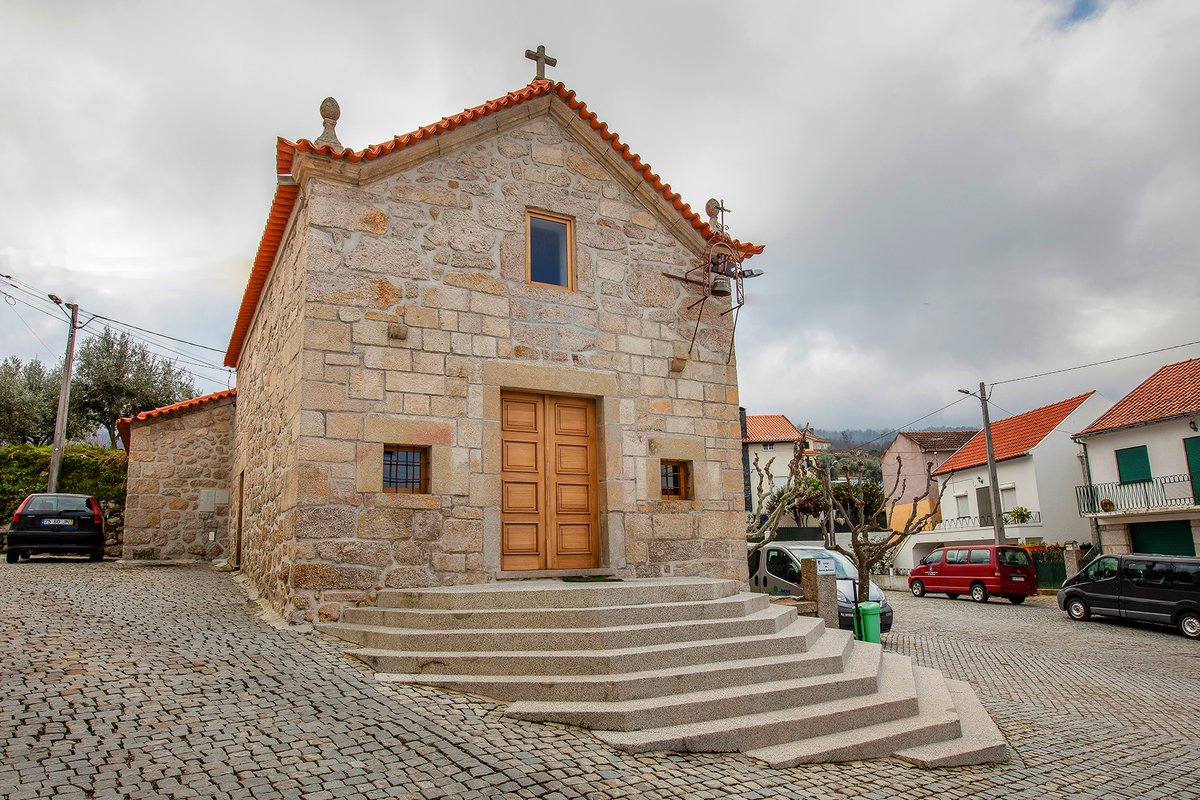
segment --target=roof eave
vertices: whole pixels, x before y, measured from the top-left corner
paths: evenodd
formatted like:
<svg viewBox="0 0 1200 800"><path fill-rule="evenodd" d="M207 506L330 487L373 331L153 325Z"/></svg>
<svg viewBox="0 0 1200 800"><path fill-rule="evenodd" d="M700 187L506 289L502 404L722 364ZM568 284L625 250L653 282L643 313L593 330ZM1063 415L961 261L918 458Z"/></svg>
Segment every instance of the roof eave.
<svg viewBox="0 0 1200 800"><path fill-rule="evenodd" d="M1072 436L1073 440L1078 440L1108 433L1133 429L1161 423L1177 421L1189 418L1200 417L1200 410L1162 417L1149 420L1095 430L1085 430Z"/></svg>

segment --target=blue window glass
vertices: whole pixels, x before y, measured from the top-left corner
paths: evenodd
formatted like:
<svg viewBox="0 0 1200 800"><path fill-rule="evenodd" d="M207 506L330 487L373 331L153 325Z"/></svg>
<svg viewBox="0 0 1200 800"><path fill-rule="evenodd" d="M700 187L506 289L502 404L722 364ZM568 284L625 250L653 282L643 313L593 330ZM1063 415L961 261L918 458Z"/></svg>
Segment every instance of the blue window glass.
<svg viewBox="0 0 1200 800"><path fill-rule="evenodd" d="M531 282L566 287L571 287L569 250L570 240L569 221L553 219L530 213L528 220L529 224L529 277Z"/></svg>

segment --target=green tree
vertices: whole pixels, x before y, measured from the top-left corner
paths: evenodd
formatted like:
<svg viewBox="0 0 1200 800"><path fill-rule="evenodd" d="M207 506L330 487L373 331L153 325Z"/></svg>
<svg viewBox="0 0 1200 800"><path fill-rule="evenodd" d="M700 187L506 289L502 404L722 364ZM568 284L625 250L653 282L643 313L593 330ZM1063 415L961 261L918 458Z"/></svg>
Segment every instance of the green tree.
<svg viewBox="0 0 1200 800"><path fill-rule="evenodd" d="M195 396L196 390L186 372L154 354L144 345L135 341L127 334L116 335L106 328L103 333L84 342L77 354L72 389L72 412L91 428L102 427L108 432L112 446L116 447L115 422L117 418L177 402Z"/></svg>
<svg viewBox="0 0 1200 800"><path fill-rule="evenodd" d="M0 442L8 444L31 444L40 445L52 442L53 436L61 372L60 368L48 369L36 358L24 364L19 357L11 356L0 363Z"/></svg>

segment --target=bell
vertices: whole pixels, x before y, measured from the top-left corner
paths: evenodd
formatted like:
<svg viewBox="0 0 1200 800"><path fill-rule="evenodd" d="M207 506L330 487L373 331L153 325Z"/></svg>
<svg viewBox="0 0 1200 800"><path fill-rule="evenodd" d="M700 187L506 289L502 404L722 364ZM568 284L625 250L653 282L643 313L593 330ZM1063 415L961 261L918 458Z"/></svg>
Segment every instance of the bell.
<svg viewBox="0 0 1200 800"><path fill-rule="evenodd" d="M713 277L711 287L711 295L718 297L727 297L731 296L731 283L729 277L722 275L717 275Z"/></svg>

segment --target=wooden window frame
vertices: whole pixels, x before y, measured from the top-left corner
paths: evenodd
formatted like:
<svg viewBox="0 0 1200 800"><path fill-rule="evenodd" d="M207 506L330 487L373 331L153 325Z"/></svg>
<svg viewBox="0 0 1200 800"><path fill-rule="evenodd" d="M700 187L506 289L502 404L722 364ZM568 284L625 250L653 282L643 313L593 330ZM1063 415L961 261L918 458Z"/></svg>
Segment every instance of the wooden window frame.
<svg viewBox="0 0 1200 800"><path fill-rule="evenodd" d="M394 445L384 445L382 476L383 481L382 492L386 493L409 494L429 494L430 476L430 448L426 446ZM419 475L416 486L388 486L388 454L393 452L416 453L419 457Z"/></svg>
<svg viewBox="0 0 1200 800"><path fill-rule="evenodd" d="M691 462L682 460L671 460L665 459L660 462L660 492L663 500L691 500ZM668 493L665 485L667 476L666 471L670 468L678 468L678 493Z"/></svg>
<svg viewBox="0 0 1200 800"><path fill-rule="evenodd" d="M574 249L575 251L574 221L572 217L535 209L527 208L525 215L526 253L526 263L525 278L527 284L555 288L567 291L574 291L576 286ZM567 285L540 282L532 280L532 239L531 222L533 218L564 224L567 230Z"/></svg>

